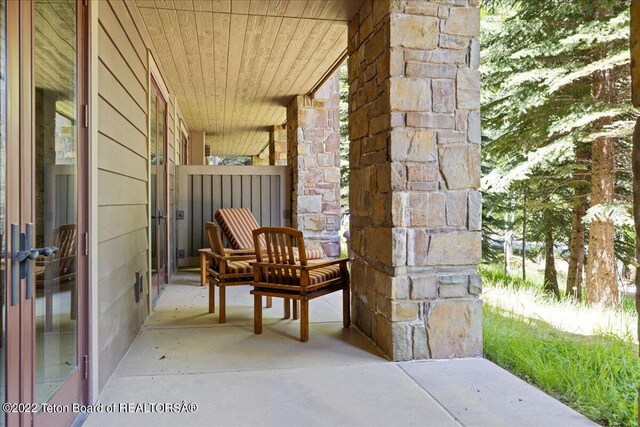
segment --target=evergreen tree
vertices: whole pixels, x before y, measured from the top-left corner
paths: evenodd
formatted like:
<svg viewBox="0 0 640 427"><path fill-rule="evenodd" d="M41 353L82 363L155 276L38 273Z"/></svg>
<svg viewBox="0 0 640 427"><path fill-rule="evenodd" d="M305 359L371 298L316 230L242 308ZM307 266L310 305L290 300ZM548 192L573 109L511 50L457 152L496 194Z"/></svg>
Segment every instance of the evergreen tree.
<svg viewBox="0 0 640 427"><path fill-rule="evenodd" d="M533 218L554 218L553 225L546 221L532 221L532 235L543 241L560 238L570 245L570 269L565 294L578 287L584 249L585 221L589 227L590 244L588 254L587 285L590 301L617 303L617 284L615 280L614 225L630 225L630 205L629 144L635 112L629 104L628 51L629 22L628 1L612 0L592 0L499 1L493 0L486 10L482 37L483 107L483 127L485 132L484 159L485 167L494 169L483 181L485 192L512 198L517 188L526 188ZM626 256L629 239L623 233L617 247L619 256ZM590 198L592 206L586 211L586 205ZM566 232L553 234L552 228Z"/></svg>

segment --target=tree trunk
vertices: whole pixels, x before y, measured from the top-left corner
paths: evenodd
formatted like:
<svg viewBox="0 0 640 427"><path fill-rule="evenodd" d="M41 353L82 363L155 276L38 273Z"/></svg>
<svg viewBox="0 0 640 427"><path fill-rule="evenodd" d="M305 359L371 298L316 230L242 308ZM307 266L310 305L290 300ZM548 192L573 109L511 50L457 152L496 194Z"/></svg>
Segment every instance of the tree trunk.
<svg viewBox="0 0 640 427"><path fill-rule="evenodd" d="M619 300L616 276L616 268L614 246L614 225L612 219L602 220L595 219L591 224L589 232L590 238L586 272L587 284L587 302L592 303L599 303L609 306L614 306L618 304ZM613 202L615 167L615 139L602 137L594 140L592 144L592 194L591 203L592 207L602 204L609 204ZM611 96L615 89L614 82L609 70L602 70L599 74L595 83L595 96L596 100L607 103L612 102Z"/></svg>
<svg viewBox="0 0 640 427"><path fill-rule="evenodd" d="M513 231L507 230L504 235L504 269L505 275L509 275L509 270L511 262L511 259L513 255Z"/></svg>
<svg viewBox="0 0 640 427"><path fill-rule="evenodd" d="M614 225L612 220L596 220L590 224L590 234L587 264L587 302L592 303L599 303L609 306L615 306L619 301L616 274L616 268L614 248ZM601 204L612 203L614 186L614 149L615 141L610 138L598 138L593 142L592 161L592 207Z"/></svg>
<svg viewBox="0 0 640 427"><path fill-rule="evenodd" d="M587 209L587 200L588 186L580 182L576 184L575 193L577 200L573 207L571 236L570 241L570 255L565 293L566 297L573 297L580 302L582 298L582 276L585 247L585 227L582 221ZM578 149L576 153L576 163L581 164L588 160L588 150L582 149Z"/></svg>
<svg viewBox="0 0 640 427"><path fill-rule="evenodd" d="M553 293L556 298L559 299L560 295L557 277L557 272L555 264L554 241L553 233L550 221L547 221L545 235L545 261L544 284L544 289L546 292Z"/></svg>
<svg viewBox="0 0 640 427"><path fill-rule="evenodd" d="M640 118L637 119L633 136L632 160L633 180L633 209L635 230L636 260L640 262ZM640 336L640 268L636 268L635 284L636 286L636 308L639 314L638 327L638 336Z"/></svg>
<svg viewBox="0 0 640 427"><path fill-rule="evenodd" d="M522 236L522 278L523 282L526 282L526 233L527 227L526 229L527 223L527 192L525 186L523 196L523 213Z"/></svg>

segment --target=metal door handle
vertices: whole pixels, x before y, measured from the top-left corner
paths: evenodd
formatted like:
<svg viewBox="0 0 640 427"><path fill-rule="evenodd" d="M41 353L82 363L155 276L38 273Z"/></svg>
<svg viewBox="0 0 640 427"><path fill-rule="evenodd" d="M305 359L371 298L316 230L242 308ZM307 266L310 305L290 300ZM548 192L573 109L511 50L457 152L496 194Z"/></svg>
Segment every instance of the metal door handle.
<svg viewBox="0 0 640 427"><path fill-rule="evenodd" d="M11 275L11 306L18 304L20 293L20 282L22 278L26 279L26 288L25 299L31 299L34 293L33 272L33 267L36 259L41 253L45 256L50 256L58 251L56 247L33 248L34 234L34 227L32 223L25 224L25 233L20 233L20 228L18 224L11 224L11 260L12 264Z"/></svg>
<svg viewBox="0 0 640 427"><path fill-rule="evenodd" d="M49 257L59 252L58 248L54 246L46 246L48 247L39 248L35 248L31 249L32 254L34 252L36 253L36 257L39 256ZM33 259L35 258L31 258L29 259Z"/></svg>
<svg viewBox="0 0 640 427"><path fill-rule="evenodd" d="M28 259L21 266L21 277L26 278L26 286L25 299L31 299L34 294L34 270L35 259L40 255L37 249L33 249L34 243L34 227L33 223L26 223L25 226L24 242L20 242L25 245L20 249L32 248L28 250L29 254Z"/></svg>
<svg viewBox="0 0 640 427"><path fill-rule="evenodd" d="M10 228L11 230L11 281L10 288L11 292L10 301L12 307L18 304L20 289L20 266L21 262L18 259L17 255L20 248L20 230L18 224L11 224Z"/></svg>

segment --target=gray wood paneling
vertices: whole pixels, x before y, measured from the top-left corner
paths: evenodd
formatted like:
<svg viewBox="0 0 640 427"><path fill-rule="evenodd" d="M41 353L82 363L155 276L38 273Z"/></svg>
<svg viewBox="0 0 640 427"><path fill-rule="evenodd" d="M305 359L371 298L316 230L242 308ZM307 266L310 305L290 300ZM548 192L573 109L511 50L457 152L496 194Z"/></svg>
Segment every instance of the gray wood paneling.
<svg viewBox="0 0 640 427"><path fill-rule="evenodd" d="M288 199L284 196L288 193L288 168L281 166L241 166L237 167L217 166L177 166L179 187L178 210L184 211L185 220L178 220L178 250L185 250L185 258L177 260L179 266L198 265L198 249L209 246L203 223L214 218L215 211L220 208L245 207L251 209L259 224L266 226L284 226L289 225L283 213L287 208Z"/></svg>
<svg viewBox="0 0 640 427"><path fill-rule="evenodd" d="M119 2L99 1L98 55L99 60L95 67L98 74L98 171L97 176L98 228L98 288L96 293L98 300L98 333L99 389L103 387L123 356L148 314L148 306L146 302L148 264L148 166L147 119L147 78L146 51L131 43L138 31L133 25L122 26L123 15L114 12L113 5L120 7ZM145 279L145 291L140 301L136 302L134 296L135 273L140 273Z"/></svg>

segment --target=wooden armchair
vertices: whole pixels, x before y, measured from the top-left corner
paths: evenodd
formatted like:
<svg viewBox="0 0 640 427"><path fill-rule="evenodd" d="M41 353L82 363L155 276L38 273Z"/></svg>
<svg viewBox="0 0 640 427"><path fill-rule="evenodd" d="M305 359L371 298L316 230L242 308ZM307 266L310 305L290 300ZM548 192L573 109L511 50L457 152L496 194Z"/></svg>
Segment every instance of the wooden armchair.
<svg viewBox="0 0 640 427"><path fill-rule="evenodd" d="M219 286L219 323L226 323L226 286L247 285L252 283L253 279L253 272L250 262L255 262L256 258L252 253L252 251L227 249L223 247L220 231L217 225L212 222L208 222L204 225L211 244L211 251L205 253L209 260L207 267L207 280L209 284L209 313L215 313L215 286Z"/></svg>
<svg viewBox="0 0 640 427"><path fill-rule="evenodd" d="M262 296L283 298L292 300L300 302L300 341L304 342L308 341L309 331L309 319L308 304L309 300L337 291L343 291L343 327L350 327L350 285L347 259L331 260L315 260L309 263L306 256L303 234L301 231L289 228L262 228L252 231L257 261L253 266L253 284L254 288L251 292L254 296L254 333L262 334L262 309L261 300ZM299 256L294 252L297 247Z"/></svg>
<svg viewBox="0 0 640 427"><path fill-rule="evenodd" d="M71 299L70 318L75 319L77 291L75 282L76 276L76 265L77 229L76 224L66 224L58 227L53 233L53 241L58 249L58 252L47 258L43 257L37 260L36 264L41 268L41 273L36 275L36 288L40 288L44 290L45 300L45 330L48 331L52 330L53 324L52 314L53 308L53 293L63 284L69 284L71 292Z"/></svg>

